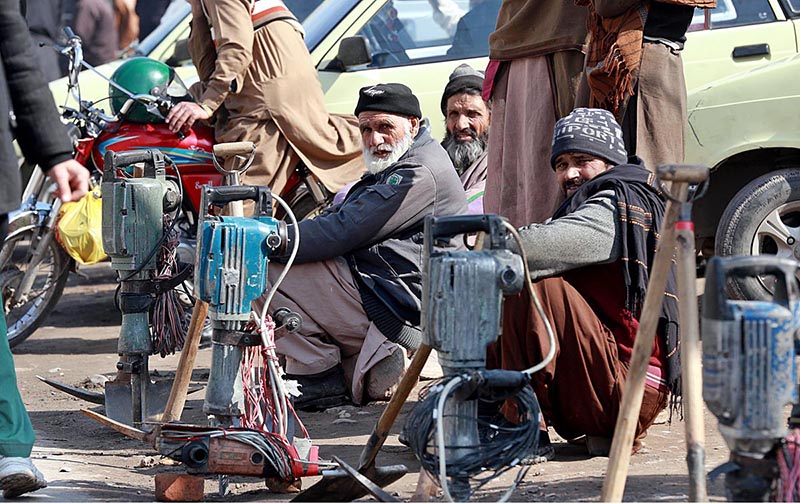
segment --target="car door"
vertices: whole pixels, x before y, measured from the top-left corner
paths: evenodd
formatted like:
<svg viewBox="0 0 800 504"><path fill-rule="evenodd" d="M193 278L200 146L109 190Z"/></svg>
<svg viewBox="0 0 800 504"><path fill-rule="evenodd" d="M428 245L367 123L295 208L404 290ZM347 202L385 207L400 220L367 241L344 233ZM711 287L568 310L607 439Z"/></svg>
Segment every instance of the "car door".
<svg viewBox="0 0 800 504"><path fill-rule="evenodd" d="M450 74L460 63L467 63L479 70L484 70L488 62L488 36L494 29L501 0L377 0L353 24L321 60L318 69L330 112L353 113L360 88L382 82L398 82L409 86L420 101L423 115L430 120L433 137L442 138L444 134L444 119L440 107L441 96ZM342 38L354 36L364 38L369 48L371 59L369 64L344 69L337 65L337 52Z"/></svg>
<svg viewBox="0 0 800 504"><path fill-rule="evenodd" d="M687 90L692 90L715 80L797 53L797 45L793 21L786 18L778 0L718 0L716 8L708 12L698 9L692 22L683 54Z"/></svg>
<svg viewBox="0 0 800 504"><path fill-rule="evenodd" d="M784 11L787 15L792 21L794 25L796 38L797 38L798 48L800 48L800 0L780 0L781 5L784 7Z"/></svg>

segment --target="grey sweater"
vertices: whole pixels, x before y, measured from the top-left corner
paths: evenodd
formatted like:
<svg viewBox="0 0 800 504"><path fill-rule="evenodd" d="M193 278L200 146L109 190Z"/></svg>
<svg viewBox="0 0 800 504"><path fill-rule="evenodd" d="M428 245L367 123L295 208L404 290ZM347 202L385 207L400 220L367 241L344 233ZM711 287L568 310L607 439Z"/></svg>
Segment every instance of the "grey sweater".
<svg viewBox="0 0 800 504"><path fill-rule="evenodd" d="M577 210L563 217L540 224L530 224L519 229L527 257L532 280L558 275L566 271L589 265L614 262L621 257L620 224L616 215L616 199L612 190L605 190L598 193L584 202ZM516 242L513 238L509 238L509 246L514 252L519 252Z"/></svg>

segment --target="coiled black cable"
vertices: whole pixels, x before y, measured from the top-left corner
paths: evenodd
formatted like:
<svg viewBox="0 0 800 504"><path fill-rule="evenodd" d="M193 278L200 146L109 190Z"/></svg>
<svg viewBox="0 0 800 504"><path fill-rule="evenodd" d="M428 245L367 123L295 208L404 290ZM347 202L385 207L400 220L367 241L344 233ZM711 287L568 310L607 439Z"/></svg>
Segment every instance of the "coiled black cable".
<svg viewBox="0 0 800 504"><path fill-rule="evenodd" d="M484 384L478 386L471 396L485 405L507 400L505 411L515 411L515 422L510 422L500 415L490 418L479 415L477 420L480 443L474 446L445 446L445 451L457 448L462 455L456 460L445 460L446 477L469 480L470 491L474 491L518 465L537 450L541 414L536 398L530 386L511 390ZM420 393L420 402L408 416L404 429L409 445L423 468L433 475L441 474L439 443L437 439L439 407L442 394L446 392L447 384L458 377L450 376L434 382ZM461 400L453 396L459 391L452 389L445 401ZM443 421L455 421L454 416L445 415ZM470 377L464 376L464 383L469 382Z"/></svg>

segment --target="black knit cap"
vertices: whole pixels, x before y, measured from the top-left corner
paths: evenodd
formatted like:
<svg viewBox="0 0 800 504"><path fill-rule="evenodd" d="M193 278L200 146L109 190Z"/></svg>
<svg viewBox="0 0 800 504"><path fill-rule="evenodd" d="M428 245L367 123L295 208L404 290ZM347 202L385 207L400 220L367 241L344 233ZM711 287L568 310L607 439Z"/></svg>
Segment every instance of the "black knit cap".
<svg viewBox="0 0 800 504"><path fill-rule="evenodd" d="M565 117L558 120L555 126L550 160L552 169L555 169L556 158L561 154L568 152L577 152L591 154L607 160L614 165L625 164L628 160L628 155L624 144L622 130L613 115L608 111L603 109L577 108Z"/></svg>
<svg viewBox="0 0 800 504"><path fill-rule="evenodd" d="M441 100L441 109L444 116L447 116L446 108L448 99L455 94L462 93L468 90L476 90L479 97L482 91L484 80L484 73L474 69L467 64L461 64L450 74L448 83L445 87Z"/></svg>
<svg viewBox="0 0 800 504"><path fill-rule="evenodd" d="M388 83L365 87L359 89L359 99L354 113L357 117L362 111L374 111L392 113L421 118L422 115L418 99L407 86L397 83Z"/></svg>

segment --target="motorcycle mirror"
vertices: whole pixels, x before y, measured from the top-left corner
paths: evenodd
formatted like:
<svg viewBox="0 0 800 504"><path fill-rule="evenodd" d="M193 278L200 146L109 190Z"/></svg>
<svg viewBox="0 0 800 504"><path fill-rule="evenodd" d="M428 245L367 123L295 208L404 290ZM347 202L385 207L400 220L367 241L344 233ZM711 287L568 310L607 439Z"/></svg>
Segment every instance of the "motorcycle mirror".
<svg viewBox="0 0 800 504"><path fill-rule="evenodd" d="M71 87L77 86L78 81L78 77L83 65L83 55L81 38L75 34L71 28L68 26L63 29L68 39L67 46L63 52L69 52L70 61L69 76L69 82Z"/></svg>

